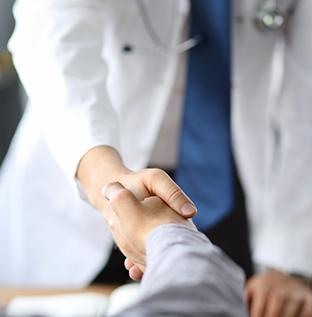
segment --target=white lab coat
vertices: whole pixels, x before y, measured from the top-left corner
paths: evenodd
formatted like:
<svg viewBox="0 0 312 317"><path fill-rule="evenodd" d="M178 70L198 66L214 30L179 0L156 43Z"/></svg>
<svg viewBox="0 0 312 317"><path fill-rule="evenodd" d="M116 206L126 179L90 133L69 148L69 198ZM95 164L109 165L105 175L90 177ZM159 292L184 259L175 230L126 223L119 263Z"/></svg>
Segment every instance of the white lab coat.
<svg viewBox="0 0 312 317"><path fill-rule="evenodd" d="M15 10L17 25L10 45L18 72L29 96L30 103L19 127L2 170L0 181L0 284L22 285L83 286L90 282L105 263L110 250L111 240L100 215L78 196L75 186L74 177L78 162L85 152L96 145L104 144L113 146L119 150L126 165L133 169L141 169L149 163L161 123L176 85L179 55L163 49L154 43L144 25L135 2L131 0L18 0ZM309 187L312 182L312 170L308 167L312 159L311 135L312 109L310 102L312 95L312 38L305 32L312 29L312 1L301 0L286 32L263 34L256 31L251 21L254 14L255 1L235 0L233 20L233 142L240 173L246 191L254 261L260 264L312 275L312 232L310 224L312 220L312 195ZM188 14L188 2L184 0L145 0L151 22L158 34L171 47L175 47L182 40ZM280 39L286 39L285 72L280 85L274 67L276 46ZM131 45L134 50L129 53L123 53L124 45Z"/></svg>

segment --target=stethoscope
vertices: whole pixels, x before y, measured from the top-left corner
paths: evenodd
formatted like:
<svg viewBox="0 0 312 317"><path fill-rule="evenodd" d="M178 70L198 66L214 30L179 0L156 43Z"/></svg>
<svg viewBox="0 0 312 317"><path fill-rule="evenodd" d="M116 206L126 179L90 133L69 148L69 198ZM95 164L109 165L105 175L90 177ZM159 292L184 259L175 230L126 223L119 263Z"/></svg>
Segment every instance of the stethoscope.
<svg viewBox="0 0 312 317"><path fill-rule="evenodd" d="M254 17L254 23L255 27L258 31L263 33L270 32L275 32L283 30L286 26L289 18L293 12L296 5L299 0L289 0L286 6L281 6L288 0L261 0L261 1L256 10ZM166 42L160 38L157 33L151 22L144 0L136 0L139 11L146 30L155 45L166 52L178 53L183 53L191 49L201 43L203 39L201 35L198 35L188 39L180 43L173 48L167 46ZM218 0L211 0L216 1Z"/></svg>
<svg viewBox="0 0 312 317"><path fill-rule="evenodd" d="M287 24L289 18L293 12L296 6L298 0L293 0L289 2L287 8L282 8L282 4L286 0L269 0L271 1L266 0L261 3L256 12L254 19L255 26L259 31L264 32L280 31L280 30L284 29Z"/></svg>

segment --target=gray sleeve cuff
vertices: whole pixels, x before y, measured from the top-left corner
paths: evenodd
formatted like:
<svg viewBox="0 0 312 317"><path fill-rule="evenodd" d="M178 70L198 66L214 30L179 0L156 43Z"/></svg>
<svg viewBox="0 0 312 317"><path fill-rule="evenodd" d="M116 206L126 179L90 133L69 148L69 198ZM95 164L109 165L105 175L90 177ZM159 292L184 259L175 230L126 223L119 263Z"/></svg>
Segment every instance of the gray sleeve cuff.
<svg viewBox="0 0 312 317"><path fill-rule="evenodd" d="M209 239L203 234L196 229L191 228L185 225L179 224L165 224L159 226L151 232L147 242L147 259L153 258L153 256L161 253L161 250L165 249L174 244L184 243L187 239L188 246L197 245L200 243L206 243L212 245Z"/></svg>

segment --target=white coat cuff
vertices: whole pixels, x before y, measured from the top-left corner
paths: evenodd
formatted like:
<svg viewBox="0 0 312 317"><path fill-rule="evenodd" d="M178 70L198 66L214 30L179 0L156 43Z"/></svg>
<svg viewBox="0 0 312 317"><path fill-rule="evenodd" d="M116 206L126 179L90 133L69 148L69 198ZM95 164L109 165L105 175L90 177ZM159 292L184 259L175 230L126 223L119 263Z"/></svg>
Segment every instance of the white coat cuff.
<svg viewBox="0 0 312 317"><path fill-rule="evenodd" d="M285 228L284 230L280 230L275 226L275 230L268 232L262 236L261 243L256 246L253 258L254 258L254 262L262 267L270 267L284 272L301 274L308 277L312 277L312 250L309 246L309 232L305 236L304 227L300 232L290 228Z"/></svg>

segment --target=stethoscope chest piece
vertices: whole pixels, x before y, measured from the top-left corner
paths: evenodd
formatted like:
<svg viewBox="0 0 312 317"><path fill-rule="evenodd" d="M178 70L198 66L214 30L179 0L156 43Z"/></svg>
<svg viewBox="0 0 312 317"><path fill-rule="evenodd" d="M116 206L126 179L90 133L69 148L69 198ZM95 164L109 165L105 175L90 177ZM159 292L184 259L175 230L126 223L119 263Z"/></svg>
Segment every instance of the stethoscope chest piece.
<svg viewBox="0 0 312 317"><path fill-rule="evenodd" d="M255 23L257 28L261 31L277 31L281 30L285 26L286 20L286 16L284 12L283 12L276 6L277 7L264 8L260 8L262 9L258 10L255 18Z"/></svg>

